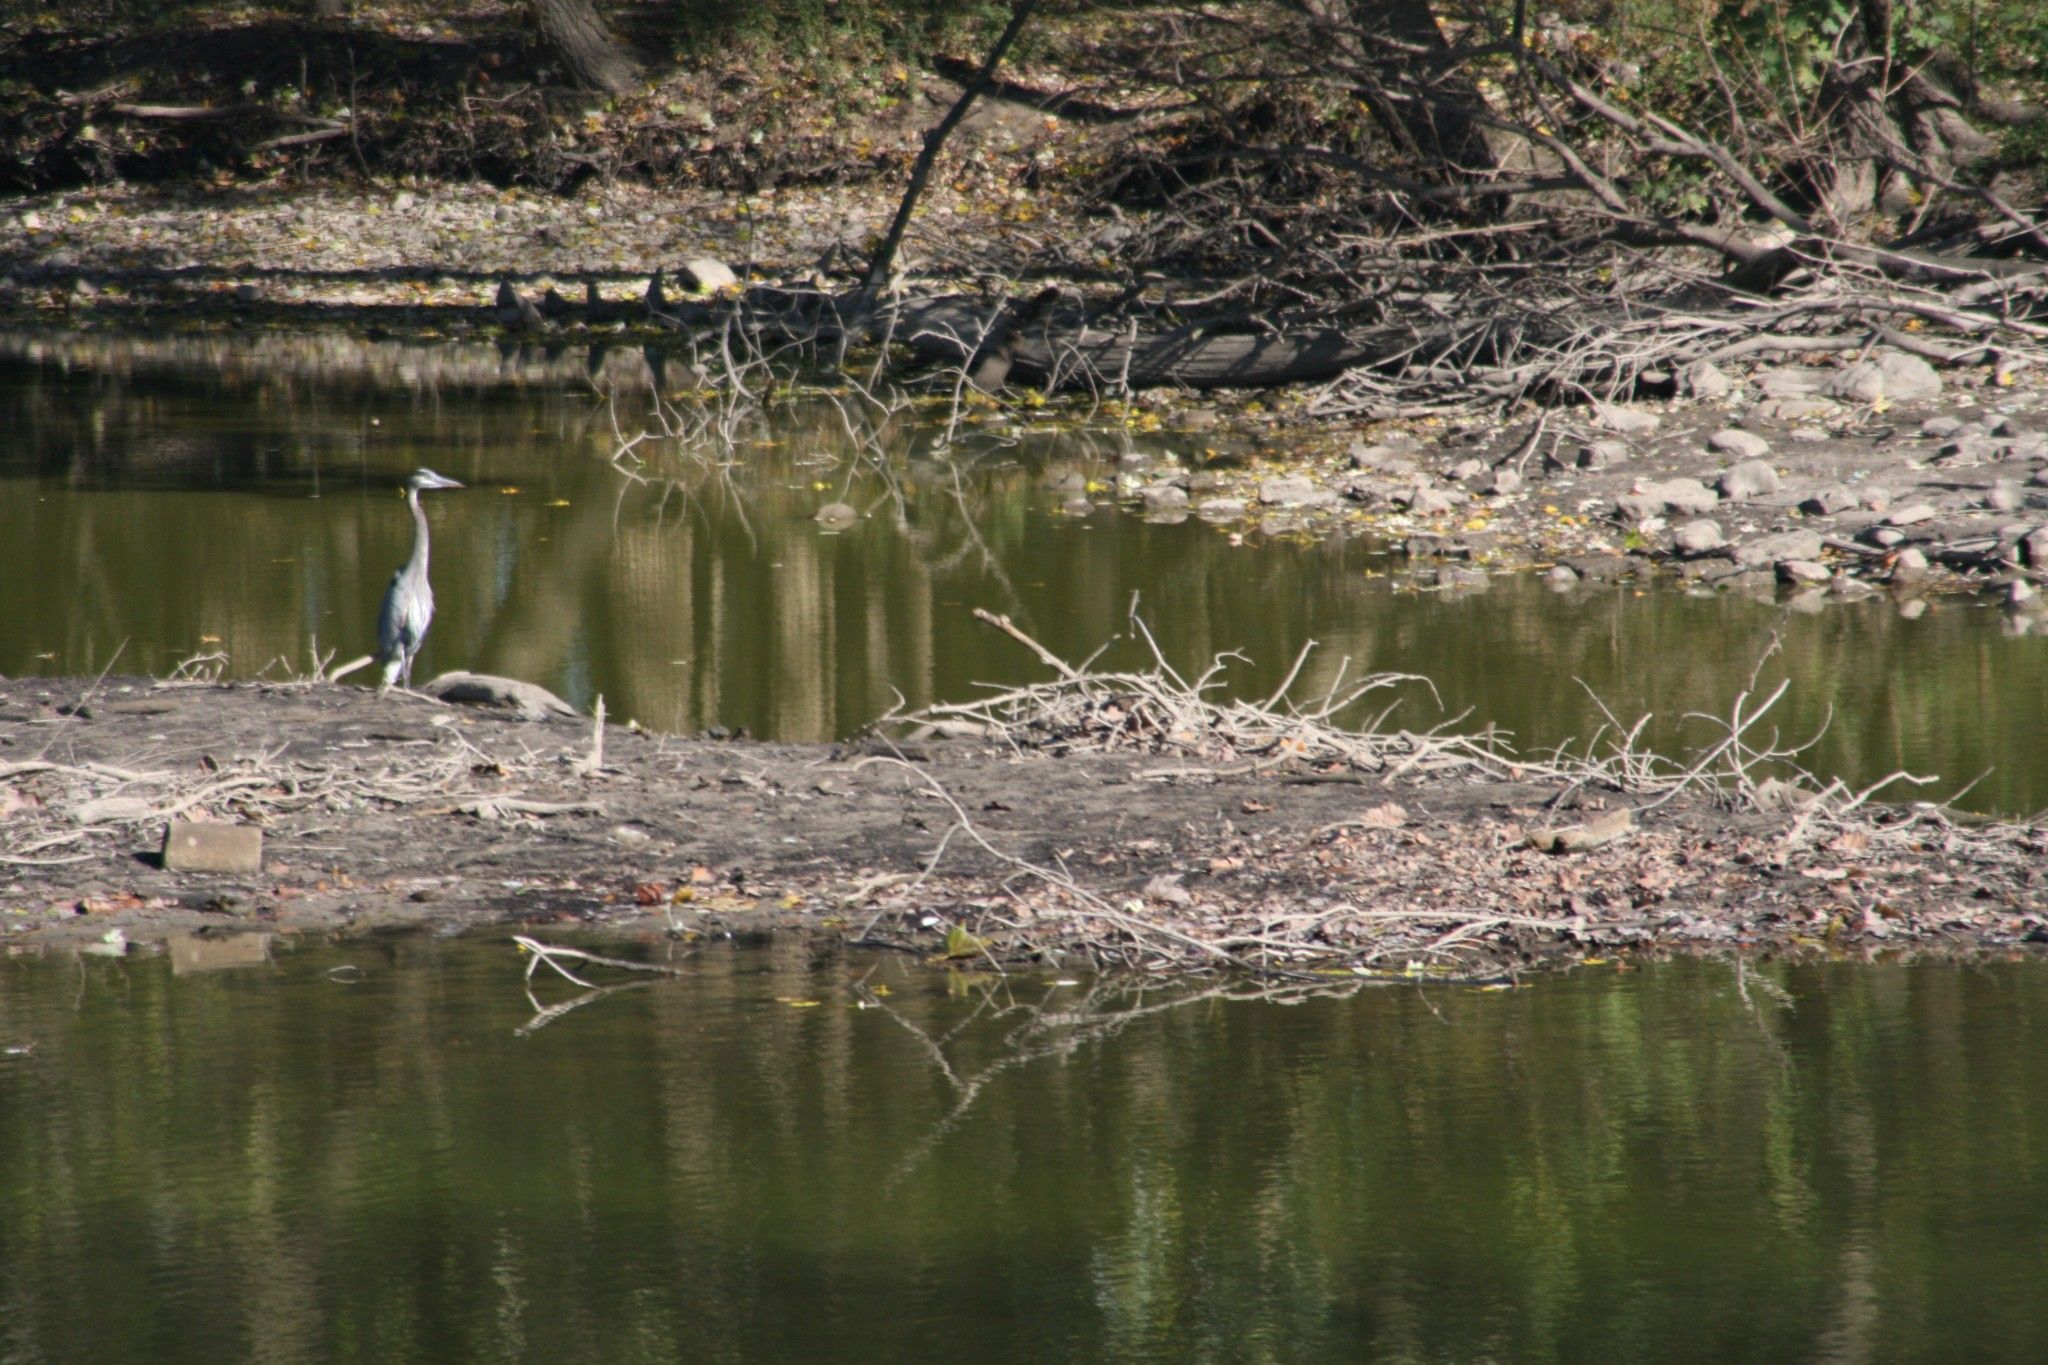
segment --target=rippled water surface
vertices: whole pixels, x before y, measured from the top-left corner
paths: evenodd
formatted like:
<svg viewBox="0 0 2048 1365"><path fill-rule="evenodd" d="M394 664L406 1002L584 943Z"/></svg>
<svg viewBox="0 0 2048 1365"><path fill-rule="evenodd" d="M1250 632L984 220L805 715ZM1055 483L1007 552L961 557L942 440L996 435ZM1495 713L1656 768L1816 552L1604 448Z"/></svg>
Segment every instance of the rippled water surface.
<svg viewBox="0 0 2048 1365"><path fill-rule="evenodd" d="M305 948L253 939L183 942L150 959L0 959L0 1361L784 1360L2019 1361L2048 1358L2038 1278L2048 1259L2048 977L2034 965L1596 967L1512 993L1383 986L1255 1000L1256 988L954 977L905 961L712 946L678 961L684 973L535 1018L581 993L543 980L530 1004L509 942L408 939Z"/></svg>
<svg viewBox="0 0 2048 1365"><path fill-rule="evenodd" d="M378 599L411 542L397 483L424 463L473 486L430 497L438 616L420 662L421 676L456 667L518 675L663 730L742 725L763 736L818 740L846 734L889 709L1039 676L1029 654L970 618L976 605L1005 613L1070 659L1125 633L1133 597L1175 666L1195 669L1223 650L1243 653L1229 684L1264 696L1313 638L1297 694L1308 698L1365 669L1422 673L1437 689L1411 688L1396 722L1425 727L1467 710L1535 747L1591 735L1603 722L1595 694L1623 720L1656 712L1648 738L1674 751L1712 738L1687 712L1725 713L1777 636L1763 679L1794 684L1774 718L1788 739L1826 730L1808 759L1821 772L1865 783L1901 768L1942 777L1937 796L1982 776L1968 803L2013 814L2048 808L2048 643L2011 636L1998 610L1951 599L1908 621L1884 598L1805 614L1776 601L1608 587L1553 594L1528 575L1497 578L1484 593L1421 592L1361 529L1315 544L1243 538L1197 521L1156 525L1122 513L1104 492L1089 515L1065 513L1047 478L1074 475L1110 486L1126 452L1205 459L1207 436L1080 433L1026 414L976 422L943 454L911 411L897 415L862 459L863 423L826 401L789 403L739 428L731 461L709 460L704 441L647 442L621 468L608 457L645 426L645 398L606 398L564 382L509 386L475 363L434 369L435 348L349 348L349 365L323 368L315 341L256 347L12 340L0 353L0 586L0 673L165 672L194 655L223 655L230 677L306 663L315 645L344 659L371 649ZM847 530L823 528L813 514L842 499L862 514ZM1127 643L1105 661L1138 662Z"/></svg>

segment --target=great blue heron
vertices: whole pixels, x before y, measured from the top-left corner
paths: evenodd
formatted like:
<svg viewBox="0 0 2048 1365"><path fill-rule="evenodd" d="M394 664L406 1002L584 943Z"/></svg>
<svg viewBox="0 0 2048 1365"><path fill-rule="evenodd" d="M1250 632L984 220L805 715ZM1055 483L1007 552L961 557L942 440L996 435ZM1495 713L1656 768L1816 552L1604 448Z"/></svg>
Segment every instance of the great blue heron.
<svg viewBox="0 0 2048 1365"><path fill-rule="evenodd" d="M383 601L378 624L378 657L384 666L381 691L400 679L409 689L412 664L432 620L434 603L429 577L429 525L418 496L422 491L463 488L461 483L425 468L417 469L406 481L406 500L416 528L412 553L406 564L395 573Z"/></svg>

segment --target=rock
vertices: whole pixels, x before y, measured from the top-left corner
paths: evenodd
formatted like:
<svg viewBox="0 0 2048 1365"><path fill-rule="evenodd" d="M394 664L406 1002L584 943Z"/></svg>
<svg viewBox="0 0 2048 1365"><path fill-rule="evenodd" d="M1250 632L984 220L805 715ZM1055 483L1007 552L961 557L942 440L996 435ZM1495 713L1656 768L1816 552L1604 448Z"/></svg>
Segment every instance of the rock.
<svg viewBox="0 0 2048 1365"><path fill-rule="evenodd" d="M833 502L821 506L814 515L814 520L822 526L830 528L843 528L854 524L858 519L858 514L855 508L845 503Z"/></svg>
<svg viewBox="0 0 2048 1365"><path fill-rule="evenodd" d="M1580 576L1572 568L1564 564L1558 564L1547 570L1543 576L1544 582L1554 588L1572 588L1580 582Z"/></svg>
<svg viewBox="0 0 2048 1365"><path fill-rule="evenodd" d="M1309 478L1297 475L1267 478L1261 481L1258 488L1258 501L1270 506L1298 506L1312 501L1319 490Z"/></svg>
<svg viewBox="0 0 2048 1365"><path fill-rule="evenodd" d="M1780 581L1790 584L1823 584L1829 582L1833 576L1827 566L1817 561L1801 559L1788 559L1774 562L1774 569Z"/></svg>
<svg viewBox="0 0 2048 1365"><path fill-rule="evenodd" d="M1891 577L1894 582L1913 582L1925 577L1929 569L1929 559L1918 547L1908 546L1893 556L1891 563Z"/></svg>
<svg viewBox="0 0 2048 1365"><path fill-rule="evenodd" d="M1624 443L1613 440L1596 440L1581 447L1578 453L1577 464L1581 469L1598 470L1627 461L1632 453Z"/></svg>
<svg viewBox="0 0 2048 1365"><path fill-rule="evenodd" d="M1810 368L1791 366L1780 366L1757 376L1757 385L1767 399L1782 399L1812 396L1827 378L1826 372Z"/></svg>
<svg viewBox="0 0 2048 1365"><path fill-rule="evenodd" d="M1962 420L1953 416L1944 415L1926 419L1919 428L1920 436L1931 439L1945 439L1955 434L1963 428L1964 424Z"/></svg>
<svg viewBox="0 0 2048 1365"><path fill-rule="evenodd" d="M1727 375L1711 362L1702 360L1683 367L1677 374L1677 389L1680 394L1702 400L1716 400L1728 396L1734 386Z"/></svg>
<svg viewBox="0 0 2048 1365"><path fill-rule="evenodd" d="M1575 572L1579 578L1591 582L1607 582L1620 578L1630 570L1631 564L1621 556L1575 556L1562 560L1561 564Z"/></svg>
<svg viewBox="0 0 2048 1365"><path fill-rule="evenodd" d="M2004 599L2007 605L2016 607L2027 603L2038 596L2038 589L2024 578L2016 578L2007 585Z"/></svg>
<svg viewBox="0 0 2048 1365"><path fill-rule="evenodd" d="M1725 428L1712 433L1707 440L1708 449L1741 460L1758 460L1769 452L1769 444L1764 438L1753 433L1736 428Z"/></svg>
<svg viewBox="0 0 2048 1365"><path fill-rule="evenodd" d="M1482 570L1465 565L1444 565L1436 569L1434 575L1437 587L1468 590L1484 588L1489 585L1488 575Z"/></svg>
<svg viewBox="0 0 2048 1365"><path fill-rule="evenodd" d="M486 706L518 711L525 720L543 720L550 716L578 717L580 713L571 705L544 687L519 679L457 670L443 673L423 685L419 691L447 703Z"/></svg>
<svg viewBox="0 0 2048 1365"><path fill-rule="evenodd" d="M1889 549L1903 543L1906 539L1904 533L1894 528L1881 525L1874 525L1865 528L1859 535L1859 539L1880 549Z"/></svg>
<svg viewBox="0 0 2048 1365"><path fill-rule="evenodd" d="M1804 530L1790 530L1735 544L1730 551L1733 560L1745 567L1756 567L1782 560L1815 560L1822 551L1822 537L1816 532Z"/></svg>
<svg viewBox="0 0 2048 1365"><path fill-rule="evenodd" d="M1441 515L1452 511L1456 505L1447 493L1424 484L1419 483L1395 496L1395 501L1405 506L1412 515L1423 516Z"/></svg>
<svg viewBox="0 0 2048 1365"><path fill-rule="evenodd" d="M1936 463L1949 467L1959 465L1980 464L2000 458L1999 443L1987 436L1975 435L1965 435L1944 443L1937 451Z"/></svg>
<svg viewBox="0 0 2048 1365"><path fill-rule="evenodd" d="M391 202L391 208L394 212L403 213L413 208L417 202L416 196L410 191L402 191L395 195Z"/></svg>
<svg viewBox="0 0 2048 1365"><path fill-rule="evenodd" d="M1919 619L1928 612L1928 603L1924 598L1912 597L1901 601L1898 606L1897 613L1901 619L1910 621Z"/></svg>
<svg viewBox="0 0 2048 1365"><path fill-rule="evenodd" d="M2035 529L2021 537L2017 546L2018 557L2023 564L2036 569L2048 569L2048 526Z"/></svg>
<svg viewBox="0 0 2048 1365"><path fill-rule="evenodd" d="M1601 403L1595 403L1595 424L1620 432L1632 434L1646 434L1657 430L1662 420L1655 414L1636 409Z"/></svg>
<svg viewBox="0 0 2048 1365"><path fill-rule="evenodd" d="M1857 402L1874 403L1879 400L1910 401L1935 397L1941 392L1941 378L1930 364L1919 356L1888 351L1875 359L1850 365L1829 380L1823 387L1823 392L1831 396Z"/></svg>
<svg viewBox="0 0 2048 1365"><path fill-rule="evenodd" d="M1521 488L1523 481L1521 475L1511 469L1504 468L1494 472L1481 486L1481 491L1496 496L1506 496L1514 493Z"/></svg>
<svg viewBox="0 0 2048 1365"><path fill-rule="evenodd" d="M1689 555L1704 554L1720 548L1726 544L1726 539L1721 527L1713 520L1698 520L1679 526L1674 530L1672 539L1674 548L1681 553Z"/></svg>
<svg viewBox="0 0 2048 1365"><path fill-rule="evenodd" d="M1094 505L1088 497L1082 496L1068 496L1062 501L1061 510L1066 514L1072 516L1085 517L1093 513Z"/></svg>
<svg viewBox="0 0 2048 1365"><path fill-rule="evenodd" d="M1215 498L1203 501L1196 508L1196 513L1206 519L1217 520L1232 520L1241 518L1248 512L1245 500L1233 498Z"/></svg>
<svg viewBox="0 0 2048 1365"><path fill-rule="evenodd" d="M1722 472L1716 481L1721 497L1730 501L1741 501L1778 492L1780 487L1780 480L1776 470L1766 461L1759 459L1746 459Z"/></svg>
<svg viewBox="0 0 2048 1365"><path fill-rule="evenodd" d="M701 257L687 260L676 268L676 278L684 288L701 295L736 286L740 282L731 268L715 258Z"/></svg>
<svg viewBox="0 0 2048 1365"><path fill-rule="evenodd" d="M1790 423L1810 420L1827 416L1834 411L1834 405L1827 400L1810 397L1770 398L1759 404L1755 410L1756 415L1762 418Z"/></svg>
<svg viewBox="0 0 2048 1365"><path fill-rule="evenodd" d="M1146 513L1155 513L1186 510L1189 506L1189 498L1185 490L1172 483L1155 483L1141 489L1139 495Z"/></svg>
<svg viewBox="0 0 2048 1365"><path fill-rule="evenodd" d="M256 826L179 820L169 821L162 853L162 864L168 870L182 872L204 872L252 875L260 872L262 859L262 833Z"/></svg>
<svg viewBox="0 0 2048 1365"><path fill-rule="evenodd" d="M1798 427L1788 432L1788 439L1809 444L1819 444L1827 442L1830 438L1828 433L1824 430L1811 427Z"/></svg>
<svg viewBox="0 0 2048 1365"><path fill-rule="evenodd" d="M2032 474L2028 480L2028 487L2048 487L2048 465L2044 465Z"/></svg>
<svg viewBox="0 0 2048 1365"><path fill-rule="evenodd" d="M1476 458L1468 458L1455 464L1445 471L1445 478L1460 482L1477 477L1486 469L1485 464Z"/></svg>
<svg viewBox="0 0 2048 1365"><path fill-rule="evenodd" d="M1677 515L1697 515L1707 512L1719 503L1719 495L1696 480L1677 478L1658 482L1641 482L1630 492L1617 499L1617 507L1623 517L1631 522L1642 522L1667 512Z"/></svg>
<svg viewBox="0 0 2048 1365"><path fill-rule="evenodd" d="M1399 468L1404 463L1392 447L1382 444L1366 445L1361 442L1354 442L1348 453L1351 465L1356 469L1386 472Z"/></svg>
<svg viewBox="0 0 2048 1365"><path fill-rule="evenodd" d="M1982 504L1986 509L1997 511L2013 511L2024 505L2024 499L2016 485L2008 480L1997 480L1984 496Z"/></svg>
<svg viewBox="0 0 2048 1365"><path fill-rule="evenodd" d="M1860 499L1863 507L1873 512L1884 513L1889 508L1891 501L1891 491L1881 487L1869 487L1861 490Z"/></svg>
<svg viewBox="0 0 2048 1365"><path fill-rule="evenodd" d="M1588 851L1602 847L1627 835L1633 827L1632 813L1626 806L1584 823L1534 831L1526 836L1525 842L1528 847L1544 852L1556 854Z"/></svg>
<svg viewBox="0 0 2048 1365"><path fill-rule="evenodd" d="M1801 502L1801 510L1809 515L1830 516L1855 508L1859 501L1856 492L1844 485L1830 485L1819 490Z"/></svg>
<svg viewBox="0 0 2048 1365"><path fill-rule="evenodd" d="M1896 527L1905 527L1929 520L1937 515L1937 510L1932 504L1924 502L1915 502L1901 507L1889 513L1885 518L1885 524Z"/></svg>

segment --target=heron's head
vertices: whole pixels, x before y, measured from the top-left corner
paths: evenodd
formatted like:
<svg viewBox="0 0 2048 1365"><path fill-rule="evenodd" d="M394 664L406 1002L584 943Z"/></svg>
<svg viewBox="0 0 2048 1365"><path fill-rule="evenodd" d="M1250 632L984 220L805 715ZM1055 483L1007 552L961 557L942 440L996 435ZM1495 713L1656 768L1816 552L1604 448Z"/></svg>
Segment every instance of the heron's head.
<svg viewBox="0 0 2048 1365"><path fill-rule="evenodd" d="M464 487L462 483L425 468L420 468L409 477L405 485L407 489L416 492L445 489L458 489Z"/></svg>

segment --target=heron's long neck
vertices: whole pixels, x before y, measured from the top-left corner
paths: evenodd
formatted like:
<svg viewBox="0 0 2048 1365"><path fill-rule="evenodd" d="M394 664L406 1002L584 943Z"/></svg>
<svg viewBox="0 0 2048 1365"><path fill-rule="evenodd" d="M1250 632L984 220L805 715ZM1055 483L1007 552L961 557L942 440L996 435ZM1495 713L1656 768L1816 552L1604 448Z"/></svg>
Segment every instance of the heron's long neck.
<svg viewBox="0 0 2048 1365"><path fill-rule="evenodd" d="M411 556L407 566L410 573L416 573L423 578L427 571L429 560L429 526L418 496L418 490L408 489L407 502L415 524L415 538Z"/></svg>

